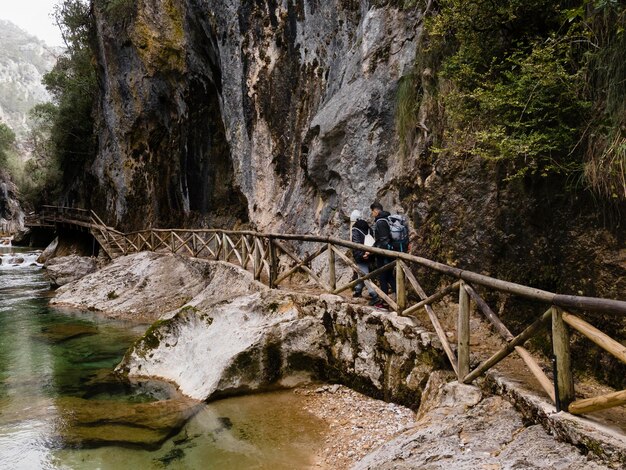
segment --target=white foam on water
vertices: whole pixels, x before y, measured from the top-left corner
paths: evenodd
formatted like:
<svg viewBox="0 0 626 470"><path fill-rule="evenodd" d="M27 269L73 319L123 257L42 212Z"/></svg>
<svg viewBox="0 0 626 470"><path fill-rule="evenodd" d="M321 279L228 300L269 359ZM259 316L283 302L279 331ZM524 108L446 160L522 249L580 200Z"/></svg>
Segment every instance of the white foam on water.
<svg viewBox="0 0 626 470"><path fill-rule="evenodd" d="M28 269L39 268L43 265L36 261L42 252L40 251L23 252L23 253L11 251L12 252L4 252L4 250L0 250L0 270Z"/></svg>

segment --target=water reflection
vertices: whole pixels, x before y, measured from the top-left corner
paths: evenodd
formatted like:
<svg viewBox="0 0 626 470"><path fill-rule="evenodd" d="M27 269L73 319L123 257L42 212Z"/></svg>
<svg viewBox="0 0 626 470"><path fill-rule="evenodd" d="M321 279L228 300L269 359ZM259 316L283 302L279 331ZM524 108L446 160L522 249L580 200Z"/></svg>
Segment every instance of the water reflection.
<svg viewBox="0 0 626 470"><path fill-rule="evenodd" d="M106 319L89 312L68 312L48 307L49 288L40 266L35 263L38 253L0 248L0 359L0 467L15 469L62 468L72 469L201 468L214 469L265 468L277 469L306 468L314 464L312 456L321 447L324 425L302 410L297 396L290 392L235 398L207 405L183 397L169 384L152 381L126 382L112 372L128 347L145 330L146 326Z"/></svg>

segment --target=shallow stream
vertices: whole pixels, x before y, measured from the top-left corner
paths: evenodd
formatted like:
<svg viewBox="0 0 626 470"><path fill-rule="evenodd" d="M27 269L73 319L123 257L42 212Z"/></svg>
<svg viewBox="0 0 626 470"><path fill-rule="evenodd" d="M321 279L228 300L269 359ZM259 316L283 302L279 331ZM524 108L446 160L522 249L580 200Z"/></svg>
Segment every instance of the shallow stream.
<svg viewBox="0 0 626 470"><path fill-rule="evenodd" d="M282 469L305 468L314 465L313 456L321 449L325 425L302 409L300 398L291 391L228 399L208 404L194 402L180 395L168 384L157 382L125 383L111 372L132 342L144 332L147 326L105 319L91 312L67 312L48 306L50 291L41 266L36 263L37 252L1 247L0 256L0 468L15 469L197 469Z"/></svg>

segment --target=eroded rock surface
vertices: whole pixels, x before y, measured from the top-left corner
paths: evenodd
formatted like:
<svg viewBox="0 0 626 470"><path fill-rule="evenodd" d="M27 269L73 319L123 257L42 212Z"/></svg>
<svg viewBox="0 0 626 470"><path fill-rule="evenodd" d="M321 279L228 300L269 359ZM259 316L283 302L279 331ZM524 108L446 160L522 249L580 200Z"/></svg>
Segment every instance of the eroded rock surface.
<svg viewBox="0 0 626 470"><path fill-rule="evenodd" d="M432 343L430 335L407 319L401 319L368 307L358 308L333 295L319 299L307 295L264 291L216 303L199 296L169 319L155 323L140 342L129 353L118 368L131 376L155 376L175 382L186 395L199 399L208 399L247 391L268 389L277 386L291 386L316 378L337 380L378 397L392 399L415 407L419 402L422 389L430 372L439 366L438 351Z"/></svg>
<svg viewBox="0 0 626 470"><path fill-rule="evenodd" d="M75 255L71 255L50 259L45 263L46 273L52 287L56 287L63 286L77 280L82 278L87 275L96 271L97 265L95 258Z"/></svg>
<svg viewBox="0 0 626 470"><path fill-rule="evenodd" d="M355 465L353 470L388 469L443 469L474 470L478 468L489 469L526 469L597 470L609 468L590 460L579 452L574 446L556 441L554 437L548 435L540 425L525 426L520 415L508 401L498 396L486 396L475 386L462 385L457 382L445 383L438 374L434 374L427 387L424 400L418 414L419 420L416 427L382 446Z"/></svg>
<svg viewBox="0 0 626 470"><path fill-rule="evenodd" d="M156 320L164 313L182 306L205 288L208 282L206 264L177 255L142 252L137 254L121 257L108 266L83 278L79 281L60 288L51 303L55 305L67 305L79 308L100 311L111 317L122 317L152 321Z"/></svg>

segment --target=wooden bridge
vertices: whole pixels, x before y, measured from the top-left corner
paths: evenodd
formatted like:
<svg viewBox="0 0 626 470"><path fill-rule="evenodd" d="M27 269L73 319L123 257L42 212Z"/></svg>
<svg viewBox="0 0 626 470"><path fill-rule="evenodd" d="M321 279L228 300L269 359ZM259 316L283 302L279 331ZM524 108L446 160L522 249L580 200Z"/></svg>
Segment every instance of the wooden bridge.
<svg viewBox="0 0 626 470"><path fill-rule="evenodd" d="M213 229L149 229L125 234L107 226L92 210L45 206L34 223L52 226L65 226L90 232L110 258L146 250L169 252L232 263L252 272L255 279L267 283L270 288L277 288L301 272L324 292L338 294L348 290L363 281L381 297L398 315L411 316L424 309L460 382L470 383L514 352L518 354L559 411L564 410L574 414L581 414L626 404L626 389L596 397L576 400L570 358L570 329L575 330L626 364L626 347L573 313L595 312L623 317L626 313L626 301L557 294L467 271L409 254L369 247L337 238L308 235L279 234ZM544 303L546 311L515 337L476 290L478 285L483 289ZM470 367L470 302L474 304L504 342L504 346L474 368ZM553 348L553 383L532 355L523 346L526 341L542 332L545 327L551 332ZM455 348L450 342L431 305L454 293L458 293L458 312ZM346 252L356 248L389 258L392 262L368 274L361 271ZM422 288L413 271L414 266L424 268L444 275L451 280L449 285L430 295ZM382 271L395 269L397 292L394 300L372 282ZM339 262L357 274L358 278L341 284L336 271ZM312 261L325 256L326 273L320 276L312 267ZM300 244L296 251L289 244ZM308 253L301 258L297 253Z"/></svg>

